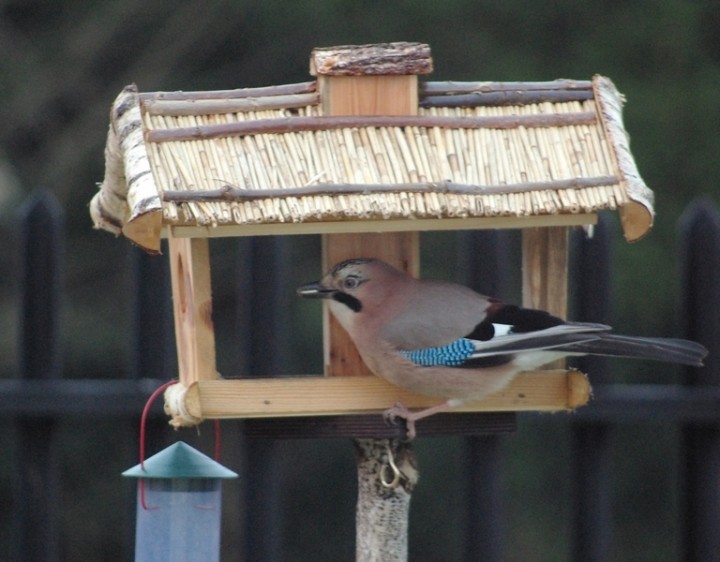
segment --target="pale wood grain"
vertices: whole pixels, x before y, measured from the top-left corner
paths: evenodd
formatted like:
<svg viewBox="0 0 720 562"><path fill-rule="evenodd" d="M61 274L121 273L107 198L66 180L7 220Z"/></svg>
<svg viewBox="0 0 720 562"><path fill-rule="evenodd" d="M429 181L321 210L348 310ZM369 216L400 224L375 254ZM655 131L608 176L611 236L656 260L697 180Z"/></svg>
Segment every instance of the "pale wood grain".
<svg viewBox="0 0 720 562"><path fill-rule="evenodd" d="M182 384L188 386L197 381L217 379L214 328L212 318L211 278L208 240L199 238L177 238L170 236L169 241L169 251L172 286L174 317L178 357L179 376Z"/></svg>
<svg viewBox="0 0 720 562"><path fill-rule="evenodd" d="M192 385L186 393L186 408L191 415L204 418L247 418L354 414L380 412L390 407L398 400L410 408L425 408L441 403L442 399L410 393L374 376L335 377L303 376L265 379L204 380ZM586 376L576 371L553 370L521 373L505 389L482 400L468 403L450 411L459 412L532 411L548 412L572 410L588 402L590 395L590 386Z"/></svg>
<svg viewBox="0 0 720 562"><path fill-rule="evenodd" d="M449 218L436 219L426 218L413 220L403 219L327 221L322 222L235 224L213 226L191 225L178 225L166 226L162 232L162 236L167 237L169 232L178 237L204 237L208 238L238 236L289 235L314 234L399 232L408 231L447 231L458 230L523 228L557 226L577 226L597 224L597 213L579 213L575 214Z"/></svg>

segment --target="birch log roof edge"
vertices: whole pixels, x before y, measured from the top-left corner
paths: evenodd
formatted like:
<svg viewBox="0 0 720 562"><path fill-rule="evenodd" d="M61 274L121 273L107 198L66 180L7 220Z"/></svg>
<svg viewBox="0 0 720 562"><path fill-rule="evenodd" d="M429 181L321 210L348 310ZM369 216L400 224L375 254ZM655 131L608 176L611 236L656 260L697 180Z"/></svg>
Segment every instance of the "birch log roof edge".
<svg viewBox="0 0 720 562"><path fill-rule="evenodd" d="M196 237L263 233L263 225L276 225L265 233L324 232L325 225L333 224L336 231L381 231L385 229L430 230L440 220L458 229L479 227L476 219L517 218L504 224L520 228L536 217L588 216L606 209L619 210L626 239L632 241L643 237L653 225L653 196L637 172L622 120L623 97L608 78L596 76L590 81L557 80L549 82L427 82L419 84L417 116L333 117L323 115L316 82L211 92L139 92L134 85L125 87L112 106L105 156L105 177L89 206L95 226L122 235L149 251L158 252L163 229L190 229ZM411 220L404 228L397 222Z"/></svg>

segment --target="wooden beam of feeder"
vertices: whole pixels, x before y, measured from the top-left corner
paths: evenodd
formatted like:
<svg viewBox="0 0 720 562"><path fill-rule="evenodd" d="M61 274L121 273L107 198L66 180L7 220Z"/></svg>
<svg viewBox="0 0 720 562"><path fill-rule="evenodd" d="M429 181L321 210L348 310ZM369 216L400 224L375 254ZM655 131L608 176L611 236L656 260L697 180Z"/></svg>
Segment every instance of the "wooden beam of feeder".
<svg viewBox="0 0 720 562"><path fill-rule="evenodd" d="M442 399L410 393L374 376L341 376L331 377L306 376L262 379L204 380L190 386L185 394L185 406L189 414L197 418L248 418L366 414L378 413L390 407L399 400L409 408L425 408L441 403ZM505 389L479 401L470 402L451 411L456 412L542 411L562 411L573 410L587 403L590 396L590 385L585 375L576 371L555 370L521 373Z"/></svg>
<svg viewBox="0 0 720 562"><path fill-rule="evenodd" d="M555 214L520 216L465 217L439 219L434 218L409 220L404 218L392 219L318 221L295 223L258 223L215 225L168 225L160 234L166 236L170 233L179 238L218 238L234 236L249 236L325 234L329 235L344 234L357 238L359 234L372 233L389 233L470 230L475 229L504 229L517 228L591 225L597 223L597 213L578 213L576 214ZM370 255L366 252L362 255Z"/></svg>
<svg viewBox="0 0 720 562"><path fill-rule="evenodd" d="M169 235L169 251L172 287L174 317L180 381L185 387L197 381L217 378L214 328L212 318L212 304L209 247L207 239L193 238L176 238Z"/></svg>
<svg viewBox="0 0 720 562"><path fill-rule="evenodd" d="M485 128L498 129L551 127L595 124L597 116L594 112L569 112L571 113L501 116L465 116L459 117L439 116L357 115L320 116L306 117L290 117L176 128L150 130L145 133L146 141L155 143L265 134L277 134L348 128L377 127L411 127L472 129Z"/></svg>
<svg viewBox="0 0 720 562"><path fill-rule="evenodd" d="M469 195L490 195L516 193L539 190L578 189L619 184L619 179L615 176L601 176L590 178L574 178L563 180L542 181L492 185L472 185L456 183L450 181L388 184L315 184L306 186L270 189L256 189L250 190L227 185L215 190L189 191L164 191L161 198L165 201L180 202L244 201L276 197L298 197L320 195L333 195L352 194L365 195L379 193L449 193Z"/></svg>

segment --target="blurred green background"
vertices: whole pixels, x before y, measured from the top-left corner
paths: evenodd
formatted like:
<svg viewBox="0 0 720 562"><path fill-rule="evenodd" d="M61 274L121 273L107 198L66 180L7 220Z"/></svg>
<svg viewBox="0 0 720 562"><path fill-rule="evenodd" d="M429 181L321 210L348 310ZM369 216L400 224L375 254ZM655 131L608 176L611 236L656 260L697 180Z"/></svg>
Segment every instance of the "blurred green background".
<svg viewBox="0 0 720 562"><path fill-rule="evenodd" d="M720 9L715 1L563 0L551 3L515 0L249 1L128 0L100 1L5 0L0 2L0 255L0 378L14 377L17 367L16 210L34 188L50 189L59 198L68 221L63 319L64 373L67 378L127 377L129 359L127 285L128 242L92 230L87 205L104 173L103 152L110 104L122 87L134 81L141 91L225 89L307 81L309 53L315 46L417 40L431 45L435 68L431 80L543 81L559 78L587 79L597 73L611 77L628 101L623 115L639 170L656 195L657 225L648 238L632 246L624 243L618 226L614 229L616 298L613 324L628 334L678 335L678 281L677 220L691 199L702 194L719 202L720 106ZM134 437L112 420L74 420L63 422L63 498L62 547L64 560L119 560L131 557L123 543L133 526L130 486L118 473L136 463ZM559 561L568 559L571 518L568 415L522 418L518 434L505 439L505 548L507 560ZM678 555L677 429L667 423L616 428L613 478L614 560L675 560ZM279 443L280 457L293 460L282 468L282 560L350 560L353 555L354 463L349 441ZM411 561L456 560L461 550L462 527L456 506L463 501L461 440L429 439L417 442L422 479L412 503ZM300 237L289 242L288 316L298 337L288 341L282 369L287 373L320 372L320 312L314 305L294 302L293 287L318 276L319 248L315 237ZM457 270L444 249L454 242L454 234L423 236L423 273L452 279ZM10 420L0 417L0 502L12 506L15 443ZM676 383L679 371L668 366L618 363L614 381ZM223 256L234 251L230 241L213 243L216 304L230 288L232 271L223 267ZM224 521L225 560L233 560L239 539L231 507ZM12 508L0 515L0 544L8 545L12 530ZM233 350L233 331L219 334L219 366ZM235 430L230 425L225 441L232 461ZM226 485L230 502L239 500L232 483ZM515 286L504 297L520 298ZM100 455L89 471L86 459Z"/></svg>

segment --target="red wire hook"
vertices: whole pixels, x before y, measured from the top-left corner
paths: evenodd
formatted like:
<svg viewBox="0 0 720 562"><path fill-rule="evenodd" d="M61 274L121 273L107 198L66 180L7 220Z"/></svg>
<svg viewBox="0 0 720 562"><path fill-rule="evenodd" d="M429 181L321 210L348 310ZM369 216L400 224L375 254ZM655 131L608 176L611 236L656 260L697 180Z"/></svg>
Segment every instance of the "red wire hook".
<svg viewBox="0 0 720 562"><path fill-rule="evenodd" d="M146 445L146 431L147 419L151 406L158 396L165 391L168 387L180 382L174 379L163 384L152 393L146 402L141 416L139 446L140 467L144 470L145 453ZM214 419L215 435L215 447L214 454L216 462L219 462L221 454L221 431L220 420ZM144 479L141 478L139 484L140 502L144 510L157 509L147 506L145 498Z"/></svg>

